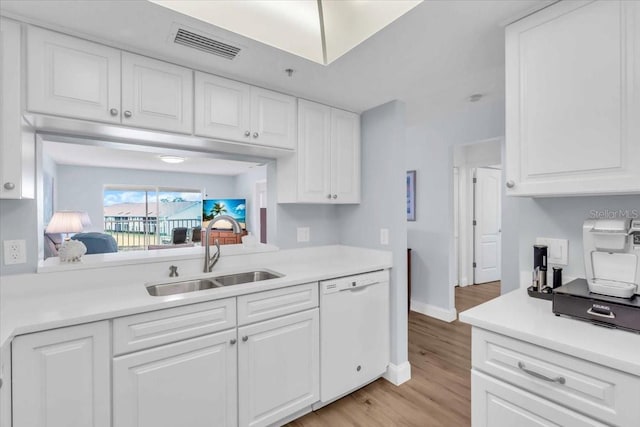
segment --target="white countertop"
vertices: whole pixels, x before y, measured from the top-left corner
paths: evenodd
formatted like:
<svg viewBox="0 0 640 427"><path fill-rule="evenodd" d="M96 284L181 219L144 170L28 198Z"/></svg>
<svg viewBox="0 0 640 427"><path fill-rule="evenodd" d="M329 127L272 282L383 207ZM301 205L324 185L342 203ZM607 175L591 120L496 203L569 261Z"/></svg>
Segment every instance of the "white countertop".
<svg viewBox="0 0 640 427"><path fill-rule="evenodd" d="M388 268L392 266L392 257L390 252L343 246L325 246L238 255L222 256L212 273L201 273L202 256L178 260L157 260L144 264L132 264L107 267L0 277L0 348L9 343L13 336L48 329L101 320L147 311L229 297L304 283ZM208 277L255 269L267 269L283 274L282 278L221 288L217 288L171 296L155 297L148 294L144 284L185 280L198 277ZM180 277L173 279L168 278L168 268L172 263L179 266Z"/></svg>
<svg viewBox="0 0 640 427"><path fill-rule="evenodd" d="M552 311L552 301L533 298L528 296L524 287L514 291L461 313L459 317L461 321L471 325L535 344L636 375L640 376L640 334L597 326L586 322L568 318L555 316Z"/></svg>

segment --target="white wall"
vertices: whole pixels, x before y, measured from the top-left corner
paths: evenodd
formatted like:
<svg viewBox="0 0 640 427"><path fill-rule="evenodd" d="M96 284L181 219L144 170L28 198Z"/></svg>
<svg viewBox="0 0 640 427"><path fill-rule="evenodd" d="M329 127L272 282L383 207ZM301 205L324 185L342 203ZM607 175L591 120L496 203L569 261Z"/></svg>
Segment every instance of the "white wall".
<svg viewBox="0 0 640 427"><path fill-rule="evenodd" d="M422 125L408 128L407 133L406 168L417 171L416 196L416 222L408 222L408 243L412 250L412 301L424 311L446 315L452 315L454 308L453 290L450 277L454 276L452 259L455 254L452 236L453 232L453 146L498 137L504 134L504 99L487 97L477 103L467 103L465 109L443 117L435 117L426 121Z"/></svg>
<svg viewBox="0 0 640 427"><path fill-rule="evenodd" d="M56 187L58 204L56 210L84 210L88 212L92 222L92 230L103 231L103 193L105 185L154 185L166 187L174 187L186 189L206 190L210 197L221 198L235 198L235 176L226 176L165 172L127 169L58 165L58 177Z"/></svg>
<svg viewBox="0 0 640 427"><path fill-rule="evenodd" d="M267 165L263 166L259 166L251 169L248 172L235 176L234 197L246 199L247 203L246 221L247 225L247 230L251 232L259 239L259 213L256 209L257 200L254 200L255 194L256 182L266 180L267 176Z"/></svg>
<svg viewBox="0 0 640 427"><path fill-rule="evenodd" d="M341 235L341 244L393 251L393 267L391 273L391 362L399 366L408 360L407 335L407 280L406 257L407 247L406 208L405 123L405 108L403 103L394 101L364 112L361 117L362 157L362 188L361 203L357 205L339 205L337 221L333 221L335 232ZM380 245L380 228L387 228L389 232L389 245Z"/></svg>

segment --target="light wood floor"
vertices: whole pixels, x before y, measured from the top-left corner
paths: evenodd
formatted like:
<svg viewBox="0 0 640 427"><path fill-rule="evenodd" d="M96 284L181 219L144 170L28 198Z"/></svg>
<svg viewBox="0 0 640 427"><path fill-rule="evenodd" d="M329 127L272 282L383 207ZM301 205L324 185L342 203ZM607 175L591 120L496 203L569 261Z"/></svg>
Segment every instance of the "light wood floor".
<svg viewBox="0 0 640 427"><path fill-rule="evenodd" d="M457 321L446 323L411 311L409 318L409 360L412 366L412 379L398 387L380 379L361 389L329 405L290 423L289 427L307 427L328 426L333 427L350 426L373 427L379 426L452 427L470 426L470 386L471 326ZM500 292L500 281L456 289L456 309L460 312L496 297Z"/></svg>

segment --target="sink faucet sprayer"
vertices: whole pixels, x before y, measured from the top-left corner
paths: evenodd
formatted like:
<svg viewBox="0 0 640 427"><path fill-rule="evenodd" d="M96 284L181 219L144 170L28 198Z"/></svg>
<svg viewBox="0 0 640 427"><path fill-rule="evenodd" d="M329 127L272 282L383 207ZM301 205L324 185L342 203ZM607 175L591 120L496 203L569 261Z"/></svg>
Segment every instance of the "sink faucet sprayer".
<svg viewBox="0 0 640 427"><path fill-rule="evenodd" d="M212 257L210 254L210 233L213 225L221 220L229 221L232 225L233 231L236 234L242 234L242 229L239 223L233 218L227 215L221 215L209 221L205 234L205 244L204 267L204 273L211 272L213 267L217 262L220 256L220 246L219 241L216 237L214 243L217 249L216 253Z"/></svg>

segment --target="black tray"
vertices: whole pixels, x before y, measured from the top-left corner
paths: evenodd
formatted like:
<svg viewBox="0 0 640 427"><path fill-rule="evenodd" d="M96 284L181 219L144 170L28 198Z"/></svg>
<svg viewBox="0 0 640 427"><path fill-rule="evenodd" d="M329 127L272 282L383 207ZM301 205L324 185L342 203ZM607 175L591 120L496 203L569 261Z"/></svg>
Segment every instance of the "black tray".
<svg viewBox="0 0 640 427"><path fill-rule="evenodd" d="M527 288L528 295L531 297L548 300L553 300L553 292L551 288L547 287L543 288L543 292L539 292L536 290L534 290L533 286L531 286Z"/></svg>

